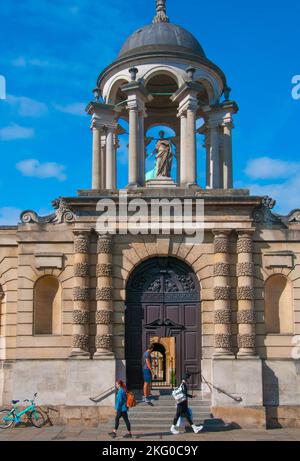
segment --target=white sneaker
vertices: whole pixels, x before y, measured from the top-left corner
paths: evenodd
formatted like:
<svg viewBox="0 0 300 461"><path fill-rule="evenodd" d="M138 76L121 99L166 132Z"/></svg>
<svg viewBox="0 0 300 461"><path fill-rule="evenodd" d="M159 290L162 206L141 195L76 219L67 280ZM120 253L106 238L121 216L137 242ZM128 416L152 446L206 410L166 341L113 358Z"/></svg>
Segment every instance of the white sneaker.
<svg viewBox="0 0 300 461"><path fill-rule="evenodd" d="M173 424L170 430L173 435L178 435L179 433L179 432Z"/></svg>
<svg viewBox="0 0 300 461"><path fill-rule="evenodd" d="M202 432L203 426L200 426L192 425L192 428L195 434L196 432L196 434L199 433L201 430Z"/></svg>

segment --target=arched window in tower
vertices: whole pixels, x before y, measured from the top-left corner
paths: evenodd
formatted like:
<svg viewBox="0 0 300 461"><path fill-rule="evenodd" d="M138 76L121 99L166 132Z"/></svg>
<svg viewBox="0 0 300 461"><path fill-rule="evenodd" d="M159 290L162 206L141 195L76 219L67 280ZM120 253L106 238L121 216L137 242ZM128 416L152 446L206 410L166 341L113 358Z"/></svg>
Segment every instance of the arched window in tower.
<svg viewBox="0 0 300 461"><path fill-rule="evenodd" d="M57 335L61 334L61 288L57 279L52 276L46 276L39 279L36 283L34 289L34 335Z"/></svg>
<svg viewBox="0 0 300 461"><path fill-rule="evenodd" d="M279 274L269 277L265 284L265 318L266 334L293 334L293 309L292 286L288 278Z"/></svg>

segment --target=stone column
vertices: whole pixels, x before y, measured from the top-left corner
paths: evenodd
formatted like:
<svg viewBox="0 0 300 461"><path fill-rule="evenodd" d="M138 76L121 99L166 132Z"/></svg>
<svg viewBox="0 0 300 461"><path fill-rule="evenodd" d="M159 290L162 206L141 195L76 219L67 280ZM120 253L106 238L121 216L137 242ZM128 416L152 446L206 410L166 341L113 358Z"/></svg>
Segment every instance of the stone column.
<svg viewBox="0 0 300 461"><path fill-rule="evenodd" d="M89 348L89 231L74 231L75 240L74 241L74 277L75 275L73 294L74 305L73 316L73 325L72 348L71 356L86 357L90 357Z"/></svg>
<svg viewBox="0 0 300 461"><path fill-rule="evenodd" d="M138 108L135 106L131 106L129 109L129 187L136 187L138 184Z"/></svg>
<svg viewBox="0 0 300 461"><path fill-rule="evenodd" d="M106 142L106 189L115 189L114 178L115 153L114 138L114 134L115 128L113 127L107 127Z"/></svg>
<svg viewBox="0 0 300 461"><path fill-rule="evenodd" d="M119 138L117 134L115 134L114 137L114 153L113 160L112 177L113 189L117 189L117 151L120 146L119 142Z"/></svg>
<svg viewBox="0 0 300 461"><path fill-rule="evenodd" d="M140 110L138 120L138 136L140 152L139 166L138 177L138 182L140 186L144 186L145 184L145 136L144 129L145 131L144 124L145 112Z"/></svg>
<svg viewBox="0 0 300 461"><path fill-rule="evenodd" d="M210 141L209 162L210 166L209 168L210 172L209 177L210 175L210 188L221 188L221 169L220 146L220 128L219 124L215 123L210 123L209 127L210 133Z"/></svg>
<svg viewBox="0 0 300 461"><path fill-rule="evenodd" d="M214 356L233 356L231 342L231 313L230 278L230 260L229 251L230 253L229 242L230 230L216 230L214 233L214 297L214 312L215 334L215 349Z"/></svg>
<svg viewBox="0 0 300 461"><path fill-rule="evenodd" d="M185 187L187 180L186 168L187 164L186 140L187 132L187 116L186 112L181 112L180 115L180 169L180 185L181 187Z"/></svg>
<svg viewBox="0 0 300 461"><path fill-rule="evenodd" d="M97 351L94 356L94 358L100 358L104 356L113 356L113 292L112 269L112 237L107 235L103 236L99 234L97 245L98 262L97 267L97 283L96 296L97 304L96 321L97 325L96 346Z"/></svg>
<svg viewBox="0 0 300 461"><path fill-rule="evenodd" d="M237 318L238 324L238 345L239 349L238 356L256 356L255 316L254 303L254 293L253 278L254 274L253 253L253 231L240 231L238 234L237 248L238 258L237 270L238 282L238 314Z"/></svg>
<svg viewBox="0 0 300 461"><path fill-rule="evenodd" d="M224 189L229 189L233 188L233 177L232 154L232 132L233 124L229 122L224 124L222 128L223 128L223 185Z"/></svg>
<svg viewBox="0 0 300 461"><path fill-rule="evenodd" d="M186 135L186 143L185 141L186 149L186 154L187 158L186 167L186 185L191 186L196 185L197 181L197 160L196 137L196 113L198 105L195 103L190 103L187 108Z"/></svg>
<svg viewBox="0 0 300 461"><path fill-rule="evenodd" d="M106 189L106 136L104 135L102 136L101 137L101 183L102 189Z"/></svg>
<svg viewBox="0 0 300 461"><path fill-rule="evenodd" d="M92 171L92 190L98 190L102 188L102 176L101 153L101 138L103 134L103 129L97 125L97 122L93 119L91 128L93 133L93 148Z"/></svg>

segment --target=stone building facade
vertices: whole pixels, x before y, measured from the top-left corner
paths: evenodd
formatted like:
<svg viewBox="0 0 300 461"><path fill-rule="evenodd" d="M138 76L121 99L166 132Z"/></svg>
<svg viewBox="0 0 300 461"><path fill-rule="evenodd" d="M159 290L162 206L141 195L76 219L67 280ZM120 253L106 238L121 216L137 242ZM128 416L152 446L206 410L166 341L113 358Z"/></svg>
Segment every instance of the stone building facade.
<svg viewBox="0 0 300 461"><path fill-rule="evenodd" d="M174 372L190 370L197 376L196 388L211 399L213 415L246 426L262 426L278 422L283 425L300 425L300 363L300 210L292 211L287 217L273 213L274 202L268 197L252 196L248 190L234 189L232 169L232 118L239 108L230 96L224 73L207 58L197 40L187 31L170 23L165 10L165 1L157 0L157 12L153 23L129 37L115 62L100 74L95 92L95 100L88 105L87 112L92 116L93 150L92 189L78 191L78 196L60 198L53 202L54 214L42 218L32 211L24 211L17 226L0 227L0 405L7 405L13 398L24 399L38 391L40 403L58 406L62 420L77 418L83 420L100 419L112 410L114 395L111 390L117 377L129 380L135 372L133 354L141 355L143 346L155 336L175 337L178 345ZM99 217L104 216L98 200L118 205L125 191L129 202L142 198L147 205L154 199L202 200L204 204L204 237L202 242L192 244L177 232L133 235L120 231L125 222L118 222L112 235L103 235L98 228ZM150 183L145 182L145 150L147 129L157 125L167 125L176 132L177 181L160 177ZM129 177L126 191L117 190L116 148L121 134L120 117L129 122ZM204 135L207 154L207 181L205 189L197 185L196 164L196 122L200 117L204 122L199 132ZM100 395L99 404L92 403L89 398ZM137 321L143 311L149 320Z"/></svg>

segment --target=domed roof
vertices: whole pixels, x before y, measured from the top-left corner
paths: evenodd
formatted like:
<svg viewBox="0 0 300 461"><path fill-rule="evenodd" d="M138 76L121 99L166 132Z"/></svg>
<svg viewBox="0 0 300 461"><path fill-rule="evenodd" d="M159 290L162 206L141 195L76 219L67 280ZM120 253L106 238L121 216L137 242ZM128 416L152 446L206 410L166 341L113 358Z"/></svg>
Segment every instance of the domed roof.
<svg viewBox="0 0 300 461"><path fill-rule="evenodd" d="M172 24L168 22L158 22L146 26L138 30L127 39L119 54L119 59L127 56L143 54L147 52L182 52L203 57L206 57L203 49L196 38L189 32L180 26Z"/></svg>

